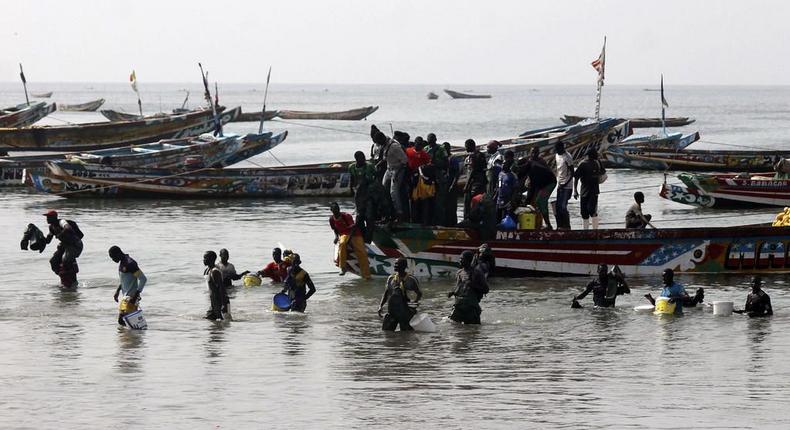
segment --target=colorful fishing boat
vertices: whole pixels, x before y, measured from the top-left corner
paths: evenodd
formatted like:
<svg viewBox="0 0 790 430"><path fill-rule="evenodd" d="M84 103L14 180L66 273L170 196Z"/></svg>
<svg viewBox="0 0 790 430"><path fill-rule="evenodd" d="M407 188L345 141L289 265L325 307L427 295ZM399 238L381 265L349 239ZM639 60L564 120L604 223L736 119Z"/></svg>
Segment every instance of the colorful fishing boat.
<svg viewBox="0 0 790 430"><path fill-rule="evenodd" d="M500 231L490 240L483 241L476 230L444 227L425 227L408 224L399 224L392 227L376 227L371 244L367 246L371 275L386 276L392 273L395 259L405 257L409 263L409 272L419 277L437 277L452 276L458 268L457 263L462 250L475 250L483 243L488 243L496 257L496 276L544 276L595 275L598 264L618 265L625 274L631 276L646 275L658 277L666 269L673 269L676 273L705 274L738 273L743 274L770 273L790 273L790 262L787 252L790 247L790 227L772 227L768 224L731 227L675 228L652 230L615 229L597 230L532 230ZM360 273L352 252L346 270L353 273Z"/></svg>
<svg viewBox="0 0 790 430"><path fill-rule="evenodd" d="M282 110L277 111L277 117L287 120L360 120L364 119L379 109L378 105L365 107L343 111L332 112L310 111Z"/></svg>
<svg viewBox="0 0 790 430"><path fill-rule="evenodd" d="M449 96L454 99L489 99L493 96L486 94L480 94L464 93L447 89L442 90Z"/></svg>
<svg viewBox="0 0 790 430"><path fill-rule="evenodd" d="M36 122L56 110L56 103L49 104L45 102L34 102L29 104L26 103L0 110L0 127L5 128L26 127Z"/></svg>
<svg viewBox="0 0 790 430"><path fill-rule="evenodd" d="M662 118L627 118L630 122L632 128L655 128L662 127ZM688 125L695 122L695 119L687 117L671 117L665 119L665 127L678 127ZM588 117L571 115L564 115L561 119L562 122L566 124L575 124L588 119Z"/></svg>
<svg viewBox="0 0 790 430"><path fill-rule="evenodd" d="M95 111L105 103L104 98L78 104L59 104L59 110L64 111L72 111L91 112Z"/></svg>
<svg viewBox="0 0 790 430"><path fill-rule="evenodd" d="M690 133L685 135L679 132L672 132L674 133L647 135L632 135L621 141L620 146L629 147L647 148L652 149L683 150L691 144L699 140L700 138L699 132Z"/></svg>
<svg viewBox="0 0 790 430"><path fill-rule="evenodd" d="M790 151L757 151L679 150L626 146L611 147L605 155L607 163L615 167L645 170L670 170L728 172L761 172L773 170L773 157L778 156L784 158L790 157Z"/></svg>
<svg viewBox="0 0 790 430"><path fill-rule="evenodd" d="M677 176L687 187L673 186L677 188L663 186L660 195L665 198L676 202L709 208L770 207L781 207L790 206L790 179L775 179L771 173L757 175L741 174L723 174L709 175L684 173Z"/></svg>
<svg viewBox="0 0 790 430"><path fill-rule="evenodd" d="M224 110L215 118L210 110L197 111L181 115L175 115L125 122L103 122L49 126L18 128L0 128L0 151L87 151L149 143L164 139L171 139L197 135L214 130L217 119L221 124L225 124L240 113L240 107L228 110Z"/></svg>
<svg viewBox="0 0 790 430"><path fill-rule="evenodd" d="M274 148L285 140L287 131L274 135L270 132L259 134L249 134L242 136L232 134L217 138L207 134L196 137L166 140L148 144L80 153L49 155L6 157L0 158L0 186L16 186L23 185L22 180L26 173L44 174L47 170L46 163L52 161L65 161L73 163L94 164L115 167L143 167L177 169L194 169L207 166L216 168L227 167Z"/></svg>
<svg viewBox="0 0 790 430"><path fill-rule="evenodd" d="M168 169L117 168L109 166L55 163L45 172L34 172L28 175L28 183L41 191L54 194L78 197L105 195L116 197L180 197L203 198L248 197L348 196L350 192L350 177L347 168L352 161L338 162L267 168L214 170L206 169L190 172ZM538 147L545 160L554 162L553 146L558 140L567 142L566 150L573 154L582 154L590 148L601 150L618 141L618 136L624 136L628 123L602 119L599 123L530 131L520 137L502 141L507 145L502 148L513 150L517 157L527 156L533 147Z"/></svg>

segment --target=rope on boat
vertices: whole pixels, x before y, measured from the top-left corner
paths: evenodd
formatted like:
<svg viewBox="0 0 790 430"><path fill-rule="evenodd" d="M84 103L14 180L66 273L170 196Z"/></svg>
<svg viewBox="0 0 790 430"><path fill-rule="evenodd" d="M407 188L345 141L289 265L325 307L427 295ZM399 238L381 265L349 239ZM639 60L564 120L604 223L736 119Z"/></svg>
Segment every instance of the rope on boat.
<svg viewBox="0 0 790 430"><path fill-rule="evenodd" d="M332 131L369 136L369 133L345 129L341 129L337 128L323 126L308 124L294 122L278 119L269 120L273 122L278 122L291 125L295 125L310 128L314 128Z"/></svg>
<svg viewBox="0 0 790 430"><path fill-rule="evenodd" d="M175 174L157 177L147 178L141 180L130 182L111 182L115 185L108 185L94 188L79 190L68 191L60 193L52 193L55 195L62 196L86 192L92 192L104 189L121 187L125 185L137 184L152 181L193 174L212 169L210 168L203 168L201 169L181 172Z"/></svg>

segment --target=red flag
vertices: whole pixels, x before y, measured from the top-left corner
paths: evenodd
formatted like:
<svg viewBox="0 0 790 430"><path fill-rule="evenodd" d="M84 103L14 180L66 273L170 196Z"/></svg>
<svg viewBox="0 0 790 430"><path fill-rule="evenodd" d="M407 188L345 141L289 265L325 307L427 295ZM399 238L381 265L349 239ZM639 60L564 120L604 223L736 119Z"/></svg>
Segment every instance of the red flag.
<svg viewBox="0 0 790 430"><path fill-rule="evenodd" d="M605 37L603 47L599 57L595 60L591 62L592 67L598 72L598 80L600 85L603 85L604 81L605 73L605 51L606 39Z"/></svg>

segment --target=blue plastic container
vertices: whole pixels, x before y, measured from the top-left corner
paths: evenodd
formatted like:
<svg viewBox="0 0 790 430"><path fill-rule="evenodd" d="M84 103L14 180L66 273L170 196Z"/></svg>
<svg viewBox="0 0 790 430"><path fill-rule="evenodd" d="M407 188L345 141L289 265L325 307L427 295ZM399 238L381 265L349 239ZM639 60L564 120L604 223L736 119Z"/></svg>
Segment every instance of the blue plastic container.
<svg viewBox="0 0 790 430"><path fill-rule="evenodd" d="M286 311L290 310L291 301L288 295L283 293L279 293L274 295L273 300L273 310L278 311Z"/></svg>

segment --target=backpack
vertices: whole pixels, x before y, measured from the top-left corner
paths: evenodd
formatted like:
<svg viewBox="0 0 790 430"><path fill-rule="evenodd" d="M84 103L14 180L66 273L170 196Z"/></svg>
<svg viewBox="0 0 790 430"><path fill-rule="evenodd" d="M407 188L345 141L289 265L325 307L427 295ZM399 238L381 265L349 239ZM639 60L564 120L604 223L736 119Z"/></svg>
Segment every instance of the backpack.
<svg viewBox="0 0 790 430"><path fill-rule="evenodd" d="M68 224L69 224L76 235L81 240L84 236L84 234L80 229L75 221L70 220L66 220Z"/></svg>

